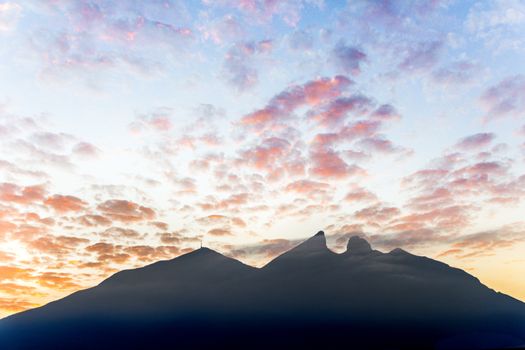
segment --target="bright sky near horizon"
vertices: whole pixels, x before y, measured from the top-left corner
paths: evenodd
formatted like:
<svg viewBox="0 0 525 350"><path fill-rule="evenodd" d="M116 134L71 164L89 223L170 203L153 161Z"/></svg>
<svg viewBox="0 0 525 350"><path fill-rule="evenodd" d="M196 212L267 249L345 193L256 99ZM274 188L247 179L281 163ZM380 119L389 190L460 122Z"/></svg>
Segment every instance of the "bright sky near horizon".
<svg viewBox="0 0 525 350"><path fill-rule="evenodd" d="M116 271L174 257L198 247L200 243L258 267L322 228L333 251L344 251L349 235L360 234L383 252L397 247L465 269L490 287L525 301L525 12L523 0L476 1L442 0L399 1L259 0L144 1L89 0L0 1L0 317L33 307L96 284Z"/></svg>

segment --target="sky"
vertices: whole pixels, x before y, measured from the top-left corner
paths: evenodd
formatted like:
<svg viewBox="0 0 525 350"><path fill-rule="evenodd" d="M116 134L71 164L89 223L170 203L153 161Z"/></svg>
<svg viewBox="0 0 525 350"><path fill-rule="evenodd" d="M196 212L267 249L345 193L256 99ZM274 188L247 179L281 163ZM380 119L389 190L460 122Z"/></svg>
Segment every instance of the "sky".
<svg viewBox="0 0 525 350"><path fill-rule="evenodd" d="M398 247L466 270L490 287L525 301L525 4L521 0L459 1L202 0L198 1L0 0L0 317L40 305L97 284L115 272L182 255L203 245L258 267L322 229L326 232L329 249L343 253L349 236L365 236L376 249L386 252Z"/></svg>

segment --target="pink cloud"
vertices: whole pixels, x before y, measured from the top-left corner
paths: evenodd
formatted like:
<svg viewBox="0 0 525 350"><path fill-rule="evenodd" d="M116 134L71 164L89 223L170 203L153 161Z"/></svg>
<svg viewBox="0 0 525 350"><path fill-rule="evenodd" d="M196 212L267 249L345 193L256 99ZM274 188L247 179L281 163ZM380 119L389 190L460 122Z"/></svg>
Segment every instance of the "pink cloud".
<svg viewBox="0 0 525 350"><path fill-rule="evenodd" d="M100 151L97 147L90 143L86 142L79 142L74 146L73 151L74 154L85 157L95 157L99 155Z"/></svg>
<svg viewBox="0 0 525 350"><path fill-rule="evenodd" d="M364 170L355 165L348 165L338 154L338 153L332 150L318 150L311 153L310 157L312 164L310 171L312 175L324 178L331 178L342 179L351 176L360 175L364 175Z"/></svg>
<svg viewBox="0 0 525 350"><path fill-rule="evenodd" d="M285 90L273 97L265 107L244 116L240 122L243 125L252 127L257 129L270 127L281 122L288 120L293 112L298 108L305 105L315 106L337 97L353 82L346 77L342 76L336 76L332 78L321 78L308 82L303 85L295 85Z"/></svg>
<svg viewBox="0 0 525 350"><path fill-rule="evenodd" d="M500 174L504 174L508 168L507 166L499 162L495 161L491 161L489 162L482 162L467 166L459 169L454 172L455 175L465 174L478 176L481 175Z"/></svg>
<svg viewBox="0 0 525 350"><path fill-rule="evenodd" d="M264 140L260 145L246 151L242 155L243 159L254 165L258 169L263 169L272 168L287 152L291 146L289 142L283 139L274 137Z"/></svg>
<svg viewBox="0 0 525 350"><path fill-rule="evenodd" d="M390 221L397 217L400 213L399 209L395 207L386 207L379 205L375 205L373 206L367 207L358 211L354 214L355 218L361 220L365 221L368 225L376 225L379 223Z"/></svg>
<svg viewBox="0 0 525 350"><path fill-rule="evenodd" d="M316 191L324 191L330 188L330 184L308 180L298 180L288 184L285 189L290 192L303 193L308 193Z"/></svg>
<svg viewBox="0 0 525 350"><path fill-rule="evenodd" d="M514 75L504 79L495 85L487 89L482 95L480 99L487 109L487 118L490 119L495 117L512 116L518 116L525 108L525 75Z"/></svg>
<svg viewBox="0 0 525 350"><path fill-rule="evenodd" d="M129 130L134 134L139 134L145 130L150 130L158 132L166 132L171 130L172 126L171 115L173 111L169 108L163 107L159 107L152 112L148 114L142 114L138 116L136 120L129 125Z"/></svg>
<svg viewBox="0 0 525 350"><path fill-rule="evenodd" d="M311 118L326 126L332 126L340 124L345 121L348 113L352 112L356 117L364 115L372 105L371 100L364 96L359 94L348 97L341 97L333 101L329 105L319 112L312 113Z"/></svg>
<svg viewBox="0 0 525 350"><path fill-rule="evenodd" d="M377 196L371 192L365 189L360 187L356 187L347 193L344 197L345 201L352 203L359 202L372 202L378 200Z"/></svg>
<svg viewBox="0 0 525 350"><path fill-rule="evenodd" d="M248 165L260 171L264 172L267 176L267 180L277 180L286 174L297 175L302 175L304 172L305 162L302 156L300 147L282 138L276 137L271 137L263 140L260 144L244 150L240 154L240 158L235 161L239 165Z"/></svg>
<svg viewBox="0 0 525 350"><path fill-rule="evenodd" d="M323 133L317 134L314 138L312 145L317 148L329 148L339 142L349 142L360 138L373 136L381 127L381 122L379 121L361 120L363 121L358 121L339 128L337 131L329 133Z"/></svg>
<svg viewBox="0 0 525 350"><path fill-rule="evenodd" d="M397 153L402 151L402 148L394 145L391 141L387 139L382 136L373 136L375 137L370 137L362 139L359 144L362 148L370 152L375 152L387 154Z"/></svg>
<svg viewBox="0 0 525 350"><path fill-rule="evenodd" d="M496 135L493 133L479 133L477 134L471 135L460 140L456 145L459 149L464 150L474 150L488 146L495 138Z"/></svg>

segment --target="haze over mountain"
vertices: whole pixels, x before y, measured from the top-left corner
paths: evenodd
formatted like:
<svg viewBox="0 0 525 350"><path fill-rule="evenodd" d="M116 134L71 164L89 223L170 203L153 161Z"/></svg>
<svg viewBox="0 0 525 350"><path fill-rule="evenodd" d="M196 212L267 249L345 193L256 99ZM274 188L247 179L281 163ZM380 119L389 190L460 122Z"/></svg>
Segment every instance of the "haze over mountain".
<svg viewBox="0 0 525 350"><path fill-rule="evenodd" d="M476 278L461 270L429 258L413 255L399 248L386 253L374 250L365 239L355 236L349 239L346 252L338 255L327 248L325 236L322 231L260 268L254 268L207 248L202 248L171 260L162 261L140 268L118 272L95 287L78 292L42 307L16 314L0 321L0 349L69 349L90 348L101 349L231 347L248 348L287 348L304 346L324 348L453 349L486 349L524 346L525 342L525 303L486 287Z"/></svg>

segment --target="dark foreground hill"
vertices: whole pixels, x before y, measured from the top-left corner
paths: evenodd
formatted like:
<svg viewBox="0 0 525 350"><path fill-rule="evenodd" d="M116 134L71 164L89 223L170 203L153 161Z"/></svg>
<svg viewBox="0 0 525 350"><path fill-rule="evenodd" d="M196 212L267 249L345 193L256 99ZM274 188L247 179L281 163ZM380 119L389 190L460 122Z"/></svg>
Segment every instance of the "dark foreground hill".
<svg viewBox="0 0 525 350"><path fill-rule="evenodd" d="M429 258L416 256L399 249L384 253L372 249L366 241L358 237L350 238L346 252L338 255L327 248L324 234L320 232L293 249L281 255L262 268L253 268L204 247L172 260L158 262L142 268L119 272L95 287L81 291L42 307L17 314L0 321L0 349L110 349L261 348L375 349L479 349L516 348L525 345L525 304L506 295L493 291L465 272Z"/></svg>

